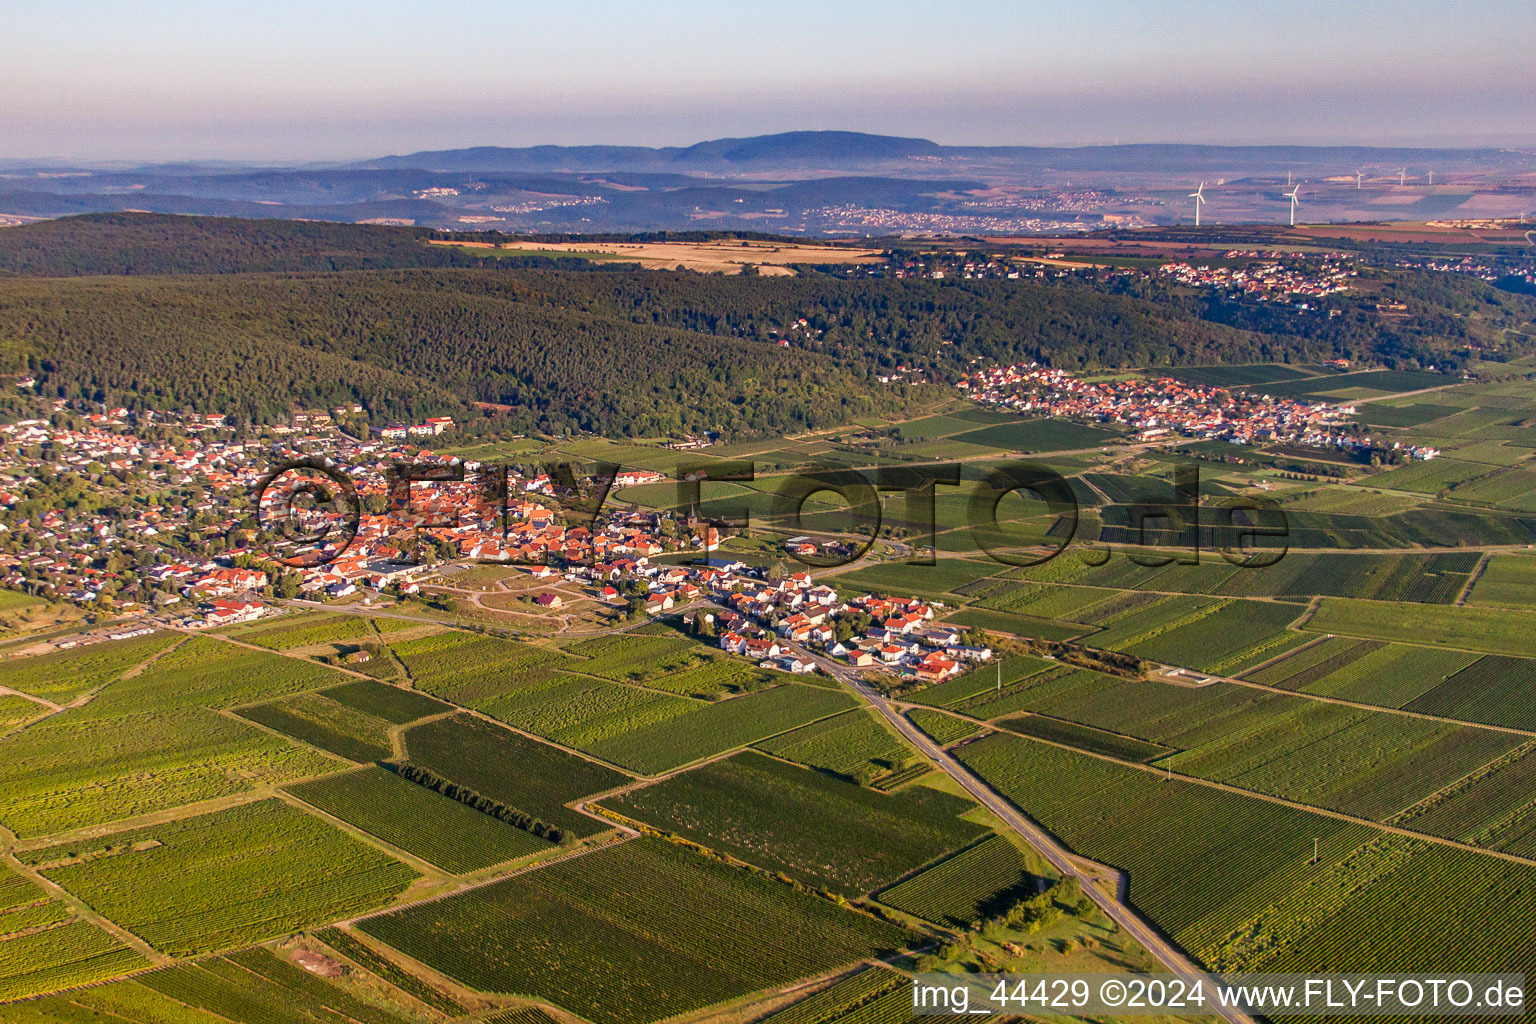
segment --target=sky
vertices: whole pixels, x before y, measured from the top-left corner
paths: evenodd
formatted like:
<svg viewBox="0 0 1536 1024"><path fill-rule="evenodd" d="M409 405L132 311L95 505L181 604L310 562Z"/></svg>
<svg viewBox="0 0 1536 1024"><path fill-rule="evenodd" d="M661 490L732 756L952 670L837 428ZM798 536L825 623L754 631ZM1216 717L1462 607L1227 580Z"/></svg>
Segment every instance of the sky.
<svg viewBox="0 0 1536 1024"><path fill-rule="evenodd" d="M1264 3L1091 0L940 3L909 0L776 0L767 4L678 0L521 2L476 0L269 0L235 3L201 0L2 0L0 12L0 159L129 160L217 159L273 163L350 159L472 145L595 144L684 145L705 139L804 129L868 131L966 145L1069 145L1143 142L1536 146L1536 5L1526 0L1268 0Z"/></svg>

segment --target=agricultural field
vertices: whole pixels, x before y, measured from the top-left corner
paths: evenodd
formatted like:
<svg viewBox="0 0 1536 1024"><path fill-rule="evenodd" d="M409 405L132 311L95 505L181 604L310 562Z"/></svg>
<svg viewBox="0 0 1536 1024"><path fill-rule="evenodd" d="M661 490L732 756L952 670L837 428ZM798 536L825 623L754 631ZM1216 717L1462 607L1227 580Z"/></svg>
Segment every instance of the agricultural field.
<svg viewBox="0 0 1536 1024"><path fill-rule="evenodd" d="M739 746L749 745L850 708L858 701L846 692L792 684L786 684L720 702L698 703L683 714L639 727L593 744L589 752L607 761L642 774L656 775Z"/></svg>
<svg viewBox="0 0 1536 1024"><path fill-rule="evenodd" d="M408 1024L411 1018L362 1000L259 947L154 971L123 981L72 992L6 1008L17 1024L86 1024L100 1021L115 1024L291 1024L298 1021L347 1021L359 1024Z"/></svg>
<svg viewBox="0 0 1536 1024"><path fill-rule="evenodd" d="M939 707L953 706L1001 687L1007 687L1051 667L1052 662L1028 655L1018 655L998 660L991 664L982 665L959 676L908 694L903 698L909 702Z"/></svg>
<svg viewBox="0 0 1536 1024"><path fill-rule="evenodd" d="M112 682L130 670L183 639L178 634L162 632L143 637L110 642L26 657L0 661L0 685L61 704L67 703L79 695Z"/></svg>
<svg viewBox="0 0 1536 1024"><path fill-rule="evenodd" d="M206 814L101 837L27 850L18 856L94 908L168 954L191 955L250 942L383 905L405 889L416 877L410 869L316 818L281 801L269 798ZM245 893L247 898L231 901L234 892Z"/></svg>
<svg viewBox="0 0 1536 1024"><path fill-rule="evenodd" d="M756 749L777 757L867 783L882 774L919 760L920 756L889 728L873 710L855 710L821 720L756 744Z"/></svg>
<svg viewBox="0 0 1536 1024"><path fill-rule="evenodd" d="M1012 737L996 736L963 748L964 761L1081 854L1128 870L1131 900L1182 945L1213 967L1229 970L1325 970L1344 962L1365 970L1524 970L1532 962L1533 950L1514 936L1529 917L1536 875L1530 867L1378 833L1368 828L1195 785L1159 783L1157 776ZM1520 903L1511 916L1486 914L1493 901ZM1322 858L1314 865L1311 856L1314 837ZM1208 870L1190 871L1190 864L1212 865Z"/></svg>
<svg viewBox="0 0 1536 1024"><path fill-rule="evenodd" d="M295 616L283 616L272 622L261 622L225 628L222 633L240 641L278 651L329 644L347 643L375 639L376 635L366 619L356 615L303 613Z"/></svg>
<svg viewBox="0 0 1536 1024"><path fill-rule="evenodd" d="M1272 666L1266 678L1252 677L1257 681L1307 693L1393 708L1401 708L1476 662L1482 657L1474 653L1339 637L1324 641L1328 658L1311 665L1304 665L1292 674L1286 660Z"/></svg>
<svg viewBox="0 0 1536 1024"><path fill-rule="evenodd" d="M974 845L925 870L902 883L876 894L880 902L920 918L949 926L964 927L977 920L995 916L1019 900L1035 895L1045 887L1055 874L1038 854L1024 852L1003 836L993 834Z"/></svg>
<svg viewBox="0 0 1536 1024"><path fill-rule="evenodd" d="M1430 461L1413 463L1372 478L1373 485L1396 490L1404 490L1430 494L1449 491L1491 473L1490 467L1476 463L1461 462L1447 457Z"/></svg>
<svg viewBox="0 0 1536 1024"><path fill-rule="evenodd" d="M604 741L633 730L665 722L704 705L687 698L583 676L565 674L526 684L496 697L476 702L477 709L521 730L551 739L567 747L591 751Z"/></svg>
<svg viewBox="0 0 1536 1024"><path fill-rule="evenodd" d="M0 732L9 726L46 714L51 710L48 706L22 696L11 694L0 695Z"/></svg>
<svg viewBox="0 0 1536 1024"><path fill-rule="evenodd" d="M801 892L779 882L699 856L662 840L640 838L460 895L359 922L359 929L458 981L480 991L525 994L557 1003L598 1024L638 1024L687 1012L904 947L915 937L905 930Z"/></svg>
<svg viewBox="0 0 1536 1024"><path fill-rule="evenodd" d="M603 822L566 808L572 801L630 783L630 776L462 713L411 727L403 735L407 759L452 781L564 829L579 838L607 830Z"/></svg>
<svg viewBox="0 0 1536 1024"><path fill-rule="evenodd" d="M975 734L981 728L971 722L946 714L921 708L915 708L905 713L907 718L933 740L941 745L945 745Z"/></svg>
<svg viewBox="0 0 1536 1024"><path fill-rule="evenodd" d="M952 440L981 446L1006 452L1030 453L1079 449L1101 446L1124 435L1117 432L1056 419L1015 421L969 431L952 436Z"/></svg>
<svg viewBox="0 0 1536 1024"><path fill-rule="evenodd" d="M322 693L330 700L396 725L451 711L451 706L427 695L400 687L367 680L356 680L327 688Z"/></svg>
<svg viewBox="0 0 1536 1024"><path fill-rule="evenodd" d="M546 679L569 666L571 660L553 649L453 631L396 642L390 648L404 665L416 688L454 703L472 706L515 689L521 685Z"/></svg>
<svg viewBox="0 0 1536 1024"><path fill-rule="evenodd" d="M53 898L27 878L0 867L0 1001L103 980L148 966L146 958L94 925L75 917L63 903Z"/></svg>
<svg viewBox="0 0 1536 1024"><path fill-rule="evenodd" d="M89 704L46 719L0 739L0 822L23 837L39 836L246 792L255 786L320 775L342 767L334 759L271 734L215 709L334 683L343 677L319 666L199 636L164 655L142 673L106 686Z"/></svg>
<svg viewBox="0 0 1536 1024"><path fill-rule="evenodd" d="M462 1004L408 972L352 934L334 926L316 933L316 938L357 965L420 1002L450 1016L456 1016L465 1012Z"/></svg>
<svg viewBox="0 0 1536 1024"><path fill-rule="evenodd" d="M241 708L235 712L242 718L295 738L320 749L357 762L366 763L391 757L393 751L388 735L391 724L388 720L333 700L323 692L312 692L284 698L278 701Z"/></svg>
<svg viewBox="0 0 1536 1024"><path fill-rule="evenodd" d="M1169 748L1154 743L1036 714L1002 719L994 724L999 729L1123 760L1145 762L1153 760L1171 752Z"/></svg>
<svg viewBox="0 0 1536 1024"><path fill-rule="evenodd" d="M1276 657L1289 647L1305 643L1306 636L1287 631L1287 626L1303 612L1303 606L1272 602L1235 601L1215 606L1206 605L1150 635L1144 632L1129 641L1116 639L1105 641L1102 635L1095 635L1093 646L1104 646L1156 662L1214 672L1226 671L1254 655Z"/></svg>
<svg viewBox="0 0 1536 1024"><path fill-rule="evenodd" d="M1498 553L1490 556L1486 566L1474 584L1467 598L1468 606L1499 606L1521 608L1536 606L1536 556Z"/></svg>
<svg viewBox="0 0 1536 1024"><path fill-rule="evenodd" d="M763 1024L877 1024L888 1021L896 1022L910 1017L910 983L906 976L882 967L870 967L841 979L830 986L766 1018Z"/></svg>
<svg viewBox="0 0 1536 1024"><path fill-rule="evenodd" d="M381 840L455 874L470 872L552 849L551 843L379 767L369 767L287 787L287 791L305 802Z"/></svg>
<svg viewBox="0 0 1536 1024"><path fill-rule="evenodd" d="M1445 608L1324 598L1314 615L1299 627L1308 631L1526 657L1536 657L1536 636L1530 632L1525 612L1487 607Z"/></svg>
<svg viewBox="0 0 1536 1024"><path fill-rule="evenodd" d="M913 595L941 597L955 589L995 575L1004 568L1000 563L959 558L945 558L930 566L893 563L858 569L837 577L839 590L857 593L865 591L909 596Z"/></svg>
<svg viewBox="0 0 1536 1024"><path fill-rule="evenodd" d="M872 891L980 836L985 830L958 817L974 806L966 800L918 785L885 796L826 775L746 752L601 801L603 805L627 816L799 881L852 897Z"/></svg>

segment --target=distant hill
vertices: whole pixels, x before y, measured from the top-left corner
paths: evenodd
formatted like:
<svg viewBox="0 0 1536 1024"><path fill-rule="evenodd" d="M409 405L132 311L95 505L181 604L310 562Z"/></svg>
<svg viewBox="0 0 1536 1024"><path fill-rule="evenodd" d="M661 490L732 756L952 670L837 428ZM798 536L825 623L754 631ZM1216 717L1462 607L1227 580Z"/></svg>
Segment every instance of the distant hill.
<svg viewBox="0 0 1536 1024"><path fill-rule="evenodd" d="M399 223L438 228L573 233L695 230L760 231L805 236L914 234L995 235L1064 232L1107 226L1180 224L1188 220L1187 192L1200 180L1210 181L1211 221L1283 223L1289 210L1279 191L1292 178L1307 185L1303 209L1315 221L1410 220L1440 217L1510 215L1520 212L1536 150L1150 144L1078 147L946 146L929 140L841 131L796 131L751 137L715 139L677 147L605 146L472 147L383 156L363 161L296 167L243 167L226 163L83 167L8 162L0 182L0 217L41 218L127 210L234 217ZM1357 170L1367 177L1364 190L1355 188ZM1430 171L1441 188L1426 189Z"/></svg>
<svg viewBox="0 0 1536 1024"><path fill-rule="evenodd" d="M990 146L946 146L927 140L838 131L799 131L752 137L711 140L684 147L584 146L483 147L419 152L360 161L345 166L356 169L417 169L447 171L553 171L642 170L703 172L750 169L766 171L804 167L850 170L921 160L959 166L980 162L1021 170L1048 168L1094 171L1158 170L1185 173L1216 171L1232 173L1270 172L1287 166L1298 172L1324 168L1329 173L1343 173L1364 165L1445 165L1470 162L1509 167L1536 167L1536 154L1496 148L1431 149L1427 148L1342 146L1228 146L1167 143L1072 147Z"/></svg>
<svg viewBox="0 0 1536 1024"><path fill-rule="evenodd" d="M763 136L710 140L685 147L563 146L539 146L520 148L490 147L422 152L362 161L349 166L361 169L411 168L445 170L631 170L718 169L723 165L781 168L805 165L829 168L863 167L873 163L942 154L944 147L930 141L842 131L798 131Z"/></svg>
<svg viewBox="0 0 1536 1024"><path fill-rule="evenodd" d="M462 250L424 245L429 229L279 220L251 220L144 213L101 213L46 221L0 230L0 275L37 276L216 274L287 271L371 270L482 265L487 261L466 256Z"/></svg>

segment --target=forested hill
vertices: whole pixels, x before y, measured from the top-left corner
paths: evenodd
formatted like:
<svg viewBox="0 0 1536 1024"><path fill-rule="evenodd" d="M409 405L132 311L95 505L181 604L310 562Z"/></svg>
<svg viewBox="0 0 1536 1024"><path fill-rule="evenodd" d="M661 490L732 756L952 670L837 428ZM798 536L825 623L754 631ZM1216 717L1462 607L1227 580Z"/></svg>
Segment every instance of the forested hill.
<svg viewBox="0 0 1536 1024"><path fill-rule="evenodd" d="M428 229L312 221L256 220L146 213L102 213L44 221L0 230L0 275L37 276L215 274L284 271L326 271L486 265L487 259L468 256L463 250L425 245Z"/></svg>
<svg viewBox="0 0 1536 1024"><path fill-rule="evenodd" d="M402 418L484 402L509 406L512 425L641 435L710 429L737 435L828 427L899 406L904 392L874 379L898 365L927 367L935 380L954 379L976 355L989 360L1045 357L1066 366L1261 359L1288 353L1261 335L1191 319L1143 300L1018 282L970 282L962 288L921 281L849 281L833 277L753 278L630 270L605 273L450 269L301 275L32 279L0 280L0 333L17 368L23 358L46 394L91 396L132 407L216 409L261 422L282 418L290 409L361 401L376 419ZM803 316L824 332L816 341L782 349L769 336Z"/></svg>
<svg viewBox="0 0 1536 1024"><path fill-rule="evenodd" d="M497 259L467 268L353 269L458 257L423 246L418 231L363 226L128 216L92 218L0 230L0 248L26 276L0 277L0 370L35 376L40 393L138 407L224 412L255 423L283 420L291 410L360 402L375 423L442 412L475 419L477 402L505 407L495 429L584 430L631 437L715 430L731 435L796 433L897 411L914 398L909 388L878 382L900 367L942 386L978 365L1034 360L1071 370L1348 358L1430 362L1513 344L1504 327L1529 320L1534 303L1476 281L1400 273L1373 281L1369 298L1338 298L1334 317L1277 304L1230 303L1170 289L1156 280L1110 275L1038 280L851 279L811 271L795 277L714 276L596 264L604 269L526 269ZM1377 300L1399 300L1410 315L1386 321L1376 312ZM134 270L139 276L39 276L88 269ZM154 272L197 267L199 276Z"/></svg>

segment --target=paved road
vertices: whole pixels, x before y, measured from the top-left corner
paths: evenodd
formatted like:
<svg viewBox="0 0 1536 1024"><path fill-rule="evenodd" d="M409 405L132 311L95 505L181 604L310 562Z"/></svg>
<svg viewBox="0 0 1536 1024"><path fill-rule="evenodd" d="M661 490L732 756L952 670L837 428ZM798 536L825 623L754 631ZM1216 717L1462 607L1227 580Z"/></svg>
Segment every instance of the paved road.
<svg viewBox="0 0 1536 1024"><path fill-rule="evenodd" d="M836 676L852 686L855 691L885 717L908 741L1045 857L1063 876L1076 879L1085 894L1109 917L1174 973L1202 978L1208 1005L1232 1024L1256 1024L1249 1015L1239 1010L1220 1006L1213 984L1183 952L1161 937L1130 908L1097 887L1095 874L1080 867L1052 836L1020 813L1000 795L972 774L918 729L884 698L846 673L840 671Z"/></svg>

